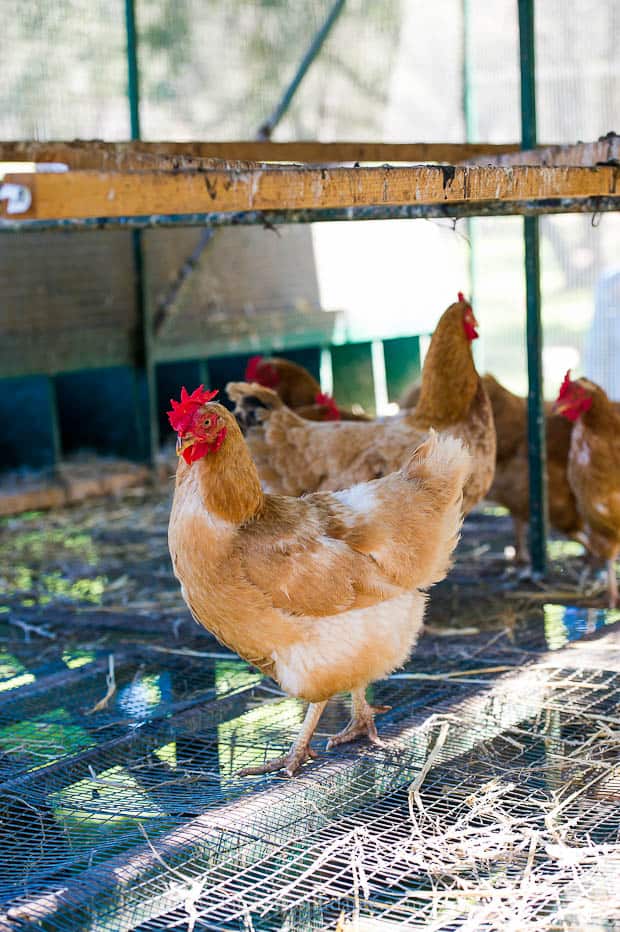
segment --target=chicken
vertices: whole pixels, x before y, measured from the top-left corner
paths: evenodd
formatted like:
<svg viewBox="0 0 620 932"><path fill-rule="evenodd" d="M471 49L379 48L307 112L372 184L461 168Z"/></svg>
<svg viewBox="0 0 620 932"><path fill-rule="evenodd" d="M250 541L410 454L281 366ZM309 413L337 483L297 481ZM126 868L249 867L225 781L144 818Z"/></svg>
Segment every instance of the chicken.
<svg viewBox="0 0 620 932"><path fill-rule="evenodd" d="M180 456L169 526L169 548L175 574L192 615L224 644L277 681L286 692L310 703L301 731L287 754L245 773L266 772L283 768L291 775L310 757L316 756L309 743L328 699L340 691L353 693L353 717L347 728L330 740L328 748L364 735L378 743L373 707L365 700L366 686L406 662L421 629L427 589L446 575L462 521L462 488L470 469L470 457L459 439L432 433L414 452L409 452L397 473L336 493L318 493L299 498L264 494L249 451L233 414L212 399L218 392L205 392L202 386L190 395L183 389L180 402L172 402L169 419L178 436L177 451Z"/></svg>
<svg viewBox="0 0 620 932"><path fill-rule="evenodd" d="M585 378L571 380L569 370L560 389L554 410L573 423L568 461L568 478L584 527L584 541L589 551L607 562L609 604L612 609L618 604L618 587L614 563L620 552L620 412L599 386Z"/></svg>
<svg viewBox="0 0 620 932"><path fill-rule="evenodd" d="M474 470L465 488L464 507L466 513L485 495L492 481L495 461L495 432L490 404L473 362L471 341L477 337L476 322L469 304L461 299L444 312L434 333L424 364L422 393L416 410L397 417L380 418L366 423L307 423L284 405L273 391L255 384L229 383L226 391L236 405L235 412L246 433L246 438L266 491L282 494L299 495L305 492L342 489L359 482L387 475L400 467L409 450L423 440L431 427L463 440L473 454Z"/></svg>
<svg viewBox="0 0 620 932"><path fill-rule="evenodd" d="M248 361L245 373L245 382L254 382L265 387L272 388L284 403L304 419L318 421L343 420L370 420L369 416L362 413L358 413L339 407L330 395L321 391L321 387L314 377L302 366L284 358L255 356Z"/></svg>
<svg viewBox="0 0 620 932"><path fill-rule="evenodd" d="M268 388L272 388L287 406L294 409L304 406L311 406L315 404L317 395L321 395L321 385L305 368L290 360L278 357L264 357L259 355L251 358L248 362L245 372L245 381L254 382Z"/></svg>
<svg viewBox="0 0 620 932"><path fill-rule="evenodd" d="M497 449L495 475L488 498L506 507L510 512L514 522L517 561L524 563L527 559L526 526L529 521L529 478L526 399L510 392L491 375L487 373L482 379L492 405L497 437ZM582 527L582 523L568 478L567 470L572 424L560 415L553 412L551 404L545 406L549 519L555 529L570 537L578 538Z"/></svg>

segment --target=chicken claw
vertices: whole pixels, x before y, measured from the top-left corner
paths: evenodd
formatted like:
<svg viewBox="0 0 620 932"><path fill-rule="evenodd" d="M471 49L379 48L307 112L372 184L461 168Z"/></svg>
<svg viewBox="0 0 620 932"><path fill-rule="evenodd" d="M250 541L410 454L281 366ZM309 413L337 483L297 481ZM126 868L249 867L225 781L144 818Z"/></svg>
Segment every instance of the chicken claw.
<svg viewBox="0 0 620 932"><path fill-rule="evenodd" d="M268 761L263 764L244 768L237 772L237 776L243 777L253 775L259 775L284 770L291 778L308 759L315 759L319 756L311 747L310 742L322 713L327 703L323 701L316 703L310 703L299 733L288 753Z"/></svg>
<svg viewBox="0 0 620 932"><path fill-rule="evenodd" d="M252 766L241 769L237 772L237 776L242 777L253 775L259 775L284 770L289 777L293 777L304 763L309 759L316 759L319 755L308 745L298 747L293 746L290 751L286 754L270 760L261 765Z"/></svg>
<svg viewBox="0 0 620 932"><path fill-rule="evenodd" d="M325 748L329 750L336 746L350 742L358 738L366 736L371 743L379 747L384 747L385 743L379 738L374 721L375 715L384 713L390 710L391 706L386 705L380 706L372 706L366 701L364 688L352 692L353 706L353 717L343 730L330 738Z"/></svg>

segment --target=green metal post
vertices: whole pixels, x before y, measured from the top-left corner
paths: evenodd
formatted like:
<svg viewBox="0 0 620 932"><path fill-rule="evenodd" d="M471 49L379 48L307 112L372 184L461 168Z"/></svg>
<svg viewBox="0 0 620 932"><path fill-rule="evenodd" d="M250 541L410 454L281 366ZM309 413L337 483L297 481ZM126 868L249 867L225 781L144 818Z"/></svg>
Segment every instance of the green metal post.
<svg viewBox="0 0 620 932"><path fill-rule="evenodd" d="M319 53L333 27L344 8L346 0L336 0L323 24L314 37L293 78L283 94L272 114L259 128L258 139L269 139L273 130L285 114L295 94L305 75Z"/></svg>
<svg viewBox="0 0 620 932"><path fill-rule="evenodd" d="M158 443L155 370L152 361L151 346L152 342L150 314L145 284L144 253L141 230L133 230L132 241L136 309L138 316L135 338L136 351L135 356L138 372L136 391L137 424L143 429L138 458L152 460L156 454ZM138 49L135 9L135 0L125 0L125 14L127 53L127 89L129 104L131 140L141 139Z"/></svg>
<svg viewBox="0 0 620 932"><path fill-rule="evenodd" d="M139 77L137 51L137 37L135 11L135 0L125 0L125 14L127 49L128 83L128 94L130 110L130 128L132 141L141 139L139 104Z"/></svg>
<svg viewBox="0 0 620 932"><path fill-rule="evenodd" d="M462 105L465 128L465 142L472 142L478 135L478 125L473 86L473 69L471 11L471 0L462 0L463 37L462 56ZM470 291L469 297L475 308L477 271L476 266L476 219L467 217L466 225L469 248L468 260Z"/></svg>
<svg viewBox="0 0 620 932"><path fill-rule="evenodd" d="M546 489L546 444L543 393L541 297L540 285L539 223L537 217L524 217L527 330L528 388L528 441L530 528L530 546L533 574L544 575L546 568L547 498ZM537 145L536 112L534 0L518 0L520 50L522 147L526 150Z"/></svg>

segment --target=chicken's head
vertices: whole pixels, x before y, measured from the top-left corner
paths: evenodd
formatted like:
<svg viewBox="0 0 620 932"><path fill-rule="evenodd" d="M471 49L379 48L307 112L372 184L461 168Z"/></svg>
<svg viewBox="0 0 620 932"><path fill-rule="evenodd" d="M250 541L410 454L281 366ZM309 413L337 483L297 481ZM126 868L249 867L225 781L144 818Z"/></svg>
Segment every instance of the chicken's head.
<svg viewBox="0 0 620 932"><path fill-rule="evenodd" d="M275 366L266 360L261 355L257 355L250 358L247 364L245 372L245 381L258 383L264 387L273 389L280 383L280 376Z"/></svg>
<svg viewBox="0 0 620 932"><path fill-rule="evenodd" d="M466 337L470 342L478 338L479 336L477 328L478 327L478 323L474 315L471 305L466 301L463 292L458 292L458 302L463 305L463 324Z"/></svg>
<svg viewBox="0 0 620 932"><path fill-rule="evenodd" d="M554 405L554 412L562 415L571 421L577 421L582 414L589 410L593 402L592 392L589 388L590 383L586 379L570 380L571 373L568 369L559 391L558 397Z"/></svg>
<svg viewBox="0 0 620 932"><path fill-rule="evenodd" d="M226 436L227 428L221 412L225 412L219 404L209 404L218 393L217 390L207 392L201 384L191 395L183 386L180 401L171 400L172 409L167 412L170 424L177 433L177 455L182 455L186 463L190 465L208 454L219 450Z"/></svg>

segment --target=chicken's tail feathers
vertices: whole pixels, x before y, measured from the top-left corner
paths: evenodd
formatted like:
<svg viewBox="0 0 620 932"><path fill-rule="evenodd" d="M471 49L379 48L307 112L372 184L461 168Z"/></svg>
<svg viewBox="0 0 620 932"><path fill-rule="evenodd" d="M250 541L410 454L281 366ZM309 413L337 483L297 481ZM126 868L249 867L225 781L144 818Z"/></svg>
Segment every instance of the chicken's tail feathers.
<svg viewBox="0 0 620 932"><path fill-rule="evenodd" d="M469 451L460 439L444 433L439 434L431 428L427 437L416 447L403 467L403 473L407 478L430 479L436 479L441 482L450 479L458 485L463 485L472 472L472 458Z"/></svg>
<svg viewBox="0 0 620 932"><path fill-rule="evenodd" d="M268 418L270 411L283 407L283 403L277 393L271 389L253 382L229 382L226 386L226 392L229 398L235 405L234 413L240 425L244 430L261 423Z"/></svg>
<svg viewBox="0 0 620 932"><path fill-rule="evenodd" d="M422 443L413 451L401 472L404 477L418 485L420 513L423 529L422 542L415 552L415 574L418 588L426 588L444 578L450 567L452 554L459 539L463 516L463 488L472 470L472 457L461 439L431 430Z"/></svg>
<svg viewBox="0 0 620 932"><path fill-rule="evenodd" d="M463 473L463 482L471 474L472 464L471 454L461 439L444 433L439 434L431 427L426 438L415 449L404 466L405 473L412 478L416 476L433 475L446 475L450 473Z"/></svg>

